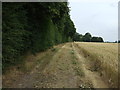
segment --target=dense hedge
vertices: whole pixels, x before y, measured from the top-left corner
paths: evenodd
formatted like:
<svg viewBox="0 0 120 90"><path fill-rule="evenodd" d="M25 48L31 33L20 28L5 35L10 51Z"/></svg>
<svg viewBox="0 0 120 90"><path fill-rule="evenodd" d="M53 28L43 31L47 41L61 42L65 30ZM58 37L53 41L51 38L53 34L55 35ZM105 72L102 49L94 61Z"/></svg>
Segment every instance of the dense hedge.
<svg viewBox="0 0 120 90"><path fill-rule="evenodd" d="M14 2L3 2L3 12L2 14L3 18L2 22L3 26L2 34L3 38L2 37L3 47L3 51L2 49L3 56L2 61L3 59L3 70L7 67L17 64L18 62L22 62L19 58L23 55L28 51L30 51L35 54L36 53L47 49L53 46L54 45L70 41L72 41L74 33L76 32L74 25L70 18L69 13L69 9L67 3L68 2L51 2L47 3L39 2L34 3L26 2L12 3Z"/></svg>

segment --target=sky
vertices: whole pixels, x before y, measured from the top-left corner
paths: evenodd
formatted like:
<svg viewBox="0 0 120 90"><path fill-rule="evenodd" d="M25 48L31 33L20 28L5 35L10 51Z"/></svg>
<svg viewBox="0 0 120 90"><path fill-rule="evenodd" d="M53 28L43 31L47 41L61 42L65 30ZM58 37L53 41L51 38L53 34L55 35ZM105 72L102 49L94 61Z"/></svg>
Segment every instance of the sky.
<svg viewBox="0 0 120 90"><path fill-rule="evenodd" d="M72 20L73 21L77 32L84 35L84 34L88 32L91 33L92 36L98 36L103 38L105 40L103 41L108 41L113 42L117 40L118 40L118 1L120 0L73 0L75 1L71 0L68 0L70 9L70 16Z"/></svg>

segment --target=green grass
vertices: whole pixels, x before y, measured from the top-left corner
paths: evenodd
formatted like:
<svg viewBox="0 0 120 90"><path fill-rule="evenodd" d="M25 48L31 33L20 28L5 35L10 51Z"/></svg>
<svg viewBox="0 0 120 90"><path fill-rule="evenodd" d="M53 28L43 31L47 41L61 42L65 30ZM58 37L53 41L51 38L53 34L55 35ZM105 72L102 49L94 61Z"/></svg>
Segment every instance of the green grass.
<svg viewBox="0 0 120 90"><path fill-rule="evenodd" d="M78 60L76 56L75 55L74 49L73 51L72 49L70 53L72 54L72 64L75 66L73 67L76 73L76 75L81 76L81 77L85 76L85 75L81 67L80 66L81 64L76 60Z"/></svg>

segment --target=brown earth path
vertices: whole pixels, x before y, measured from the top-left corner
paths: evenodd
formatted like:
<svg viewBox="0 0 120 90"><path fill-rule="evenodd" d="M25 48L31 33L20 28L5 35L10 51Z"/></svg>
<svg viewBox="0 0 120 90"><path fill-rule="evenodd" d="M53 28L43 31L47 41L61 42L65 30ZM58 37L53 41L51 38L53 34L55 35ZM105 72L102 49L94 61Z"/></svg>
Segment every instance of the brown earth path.
<svg viewBox="0 0 120 90"><path fill-rule="evenodd" d="M28 74L25 75L21 77L19 77L19 80L14 81L12 85L8 86L10 87L19 88L55 88L108 88L108 85L105 83L97 72L90 71L88 66L90 65L88 61L83 55L79 53L80 51L79 47L77 47L76 43L66 43L66 44L60 47L60 49L53 54L49 54L44 56L45 57L40 58L40 60L33 70ZM5 86L7 86L6 84Z"/></svg>

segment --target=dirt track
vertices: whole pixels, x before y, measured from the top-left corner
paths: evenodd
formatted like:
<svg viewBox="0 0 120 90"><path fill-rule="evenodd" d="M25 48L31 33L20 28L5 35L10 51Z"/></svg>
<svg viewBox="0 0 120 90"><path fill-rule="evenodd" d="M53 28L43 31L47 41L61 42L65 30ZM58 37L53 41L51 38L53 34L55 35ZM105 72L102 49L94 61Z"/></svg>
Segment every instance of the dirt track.
<svg viewBox="0 0 120 90"><path fill-rule="evenodd" d="M4 84L4 87L8 87L25 88L62 88L107 88L109 87L107 83L106 84L100 75L99 72L93 71L89 68L91 67L88 59L86 59L82 53L82 52L77 45L77 43L67 43L62 46L56 51L52 51L56 53L51 53L43 56L42 58L40 57L38 61L39 61L33 70L28 74L23 75L14 81L13 81L11 85L8 85Z"/></svg>

